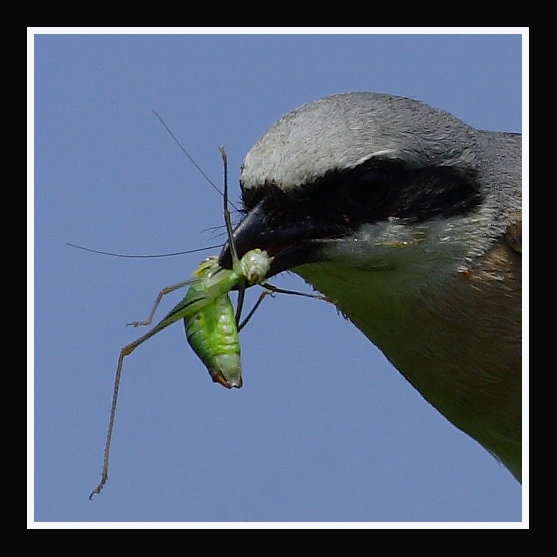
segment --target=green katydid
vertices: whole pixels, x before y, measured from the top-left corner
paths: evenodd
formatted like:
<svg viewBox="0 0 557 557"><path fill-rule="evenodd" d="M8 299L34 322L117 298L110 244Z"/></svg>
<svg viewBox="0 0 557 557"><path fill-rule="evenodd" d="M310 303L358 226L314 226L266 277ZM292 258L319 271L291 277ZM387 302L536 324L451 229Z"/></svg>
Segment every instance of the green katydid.
<svg viewBox="0 0 557 557"><path fill-rule="evenodd" d="M258 249L250 250L240 260L235 248L230 213L228 207L227 160L225 150L220 146L224 167L224 216L233 262L232 269L221 268L216 257L208 258L201 262L193 274L195 278L167 287L160 292L148 318L144 321L129 323L133 326L149 325L163 296L178 289L189 286L186 296L156 325L148 332L133 342L123 347L119 356L116 372L100 482L90 495L90 499L102 490L108 478L109 456L124 358L130 354L141 344L176 321L183 319L189 344L207 367L213 380L228 388L242 386L238 331L244 327L266 295L276 292L326 299L322 296L280 289L264 282L272 260L265 251ZM245 288L258 284L266 288L244 321L240 322ZM238 303L235 316L228 294L233 289L238 289Z"/></svg>

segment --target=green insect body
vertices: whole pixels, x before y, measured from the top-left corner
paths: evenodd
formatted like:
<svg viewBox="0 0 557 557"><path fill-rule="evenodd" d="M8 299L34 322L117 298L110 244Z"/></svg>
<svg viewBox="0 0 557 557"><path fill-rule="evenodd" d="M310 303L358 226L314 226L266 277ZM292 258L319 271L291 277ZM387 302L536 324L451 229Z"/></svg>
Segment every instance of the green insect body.
<svg viewBox="0 0 557 557"><path fill-rule="evenodd" d="M228 292L241 284L245 287L251 286L263 282L270 267L270 259L266 252L259 249L248 251L240 260L234 261L232 271L218 266L218 258L214 256L204 260L193 273L194 279L174 286L164 290L159 295L151 313L151 318L163 295L183 286L191 285L185 297L155 326L147 333L123 349L127 355L146 340L180 319L190 320L207 307L215 304L216 300L228 294ZM133 326L150 324L150 318L148 321L132 323Z"/></svg>
<svg viewBox="0 0 557 557"><path fill-rule="evenodd" d="M235 312L228 294L223 294L207 305L190 318L184 318L184 322L188 343L207 368L213 380L228 388L242 387L240 348ZM203 280L192 285L188 291L184 300L186 304L205 295L207 286ZM202 278L208 276L213 271L218 271L218 264L204 261L193 274Z"/></svg>

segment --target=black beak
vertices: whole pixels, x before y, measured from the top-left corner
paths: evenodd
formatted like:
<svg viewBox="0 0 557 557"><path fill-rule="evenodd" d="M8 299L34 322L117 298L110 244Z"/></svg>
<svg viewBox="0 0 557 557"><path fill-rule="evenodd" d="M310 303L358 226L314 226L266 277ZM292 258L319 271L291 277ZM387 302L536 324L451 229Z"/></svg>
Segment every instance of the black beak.
<svg viewBox="0 0 557 557"><path fill-rule="evenodd" d="M233 232L233 238L239 259L250 250L258 248L266 251L271 258L271 268L267 278L300 265L322 260L319 256L320 242L316 239L323 235L310 227L301 228L298 224L280 225L280 219L275 218L266 211L264 198L245 217ZM224 247L219 257L219 263L223 268L232 269L232 255L228 241Z"/></svg>

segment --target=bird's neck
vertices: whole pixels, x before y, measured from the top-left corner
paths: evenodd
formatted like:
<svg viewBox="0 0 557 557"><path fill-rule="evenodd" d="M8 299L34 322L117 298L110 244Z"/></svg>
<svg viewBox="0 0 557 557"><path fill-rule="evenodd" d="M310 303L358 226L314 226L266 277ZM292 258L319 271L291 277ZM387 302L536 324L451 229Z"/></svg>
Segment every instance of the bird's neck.
<svg viewBox="0 0 557 557"><path fill-rule="evenodd" d="M518 476L520 464L521 413L521 345L511 340L520 338L521 317L519 303L515 314L502 316L504 322L494 322L494 316L501 316L500 308L509 292L503 289L500 281L494 280L488 289L477 289L476 276L465 272L457 265L440 267L434 273L419 268L364 270L331 263L301 266L295 271L335 303L338 309L363 332L426 399L459 428L466 432L495 454ZM507 335L509 342L502 353L494 353L493 346L501 346L501 335Z"/></svg>

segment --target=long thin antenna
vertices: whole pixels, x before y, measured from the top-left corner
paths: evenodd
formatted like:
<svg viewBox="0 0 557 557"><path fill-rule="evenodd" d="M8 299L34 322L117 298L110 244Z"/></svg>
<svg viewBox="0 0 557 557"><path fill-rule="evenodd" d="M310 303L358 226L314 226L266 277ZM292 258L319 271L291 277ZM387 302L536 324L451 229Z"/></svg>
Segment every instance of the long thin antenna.
<svg viewBox="0 0 557 557"><path fill-rule="evenodd" d="M92 249L70 243L66 244L70 246L85 251L98 254L122 258L132 258L136 259L145 258L159 258L175 256L205 251L222 247L222 245L217 245L177 252L162 254L139 255L121 254Z"/></svg>
<svg viewBox="0 0 557 557"><path fill-rule="evenodd" d="M231 251L232 259L234 264L239 259L237 249L234 241L233 230L228 204L228 172L227 155L223 146L219 146L219 151L223 160L224 174L224 184L223 205L224 217L227 231L228 241ZM237 324L239 323L245 298L245 287L243 282L238 285L238 296L235 319Z"/></svg>
<svg viewBox="0 0 557 557"><path fill-rule="evenodd" d="M224 195L221 191L212 181L208 176L196 162L189 154L182 145L167 125L159 114L153 109L152 111L162 124L186 156L195 167L202 175L213 188L221 195Z"/></svg>
<svg viewBox="0 0 557 557"><path fill-rule="evenodd" d="M231 249L233 260L238 260L238 255L235 244L233 241L233 230L231 222L231 217L228 206L229 202L228 191L228 170L227 155L223 146L219 146L218 148L223 161L224 173L224 185L223 202L224 216L227 232L228 239Z"/></svg>
<svg viewBox="0 0 557 557"><path fill-rule="evenodd" d="M202 169L196 162L189 154L182 145L159 114L153 109L152 111L183 152L190 161L201 174L214 189L222 196L226 197L226 195L219 189ZM232 202L231 204L235 210L239 210Z"/></svg>

